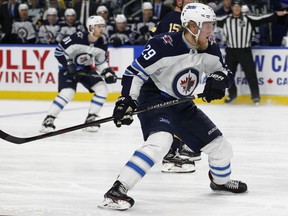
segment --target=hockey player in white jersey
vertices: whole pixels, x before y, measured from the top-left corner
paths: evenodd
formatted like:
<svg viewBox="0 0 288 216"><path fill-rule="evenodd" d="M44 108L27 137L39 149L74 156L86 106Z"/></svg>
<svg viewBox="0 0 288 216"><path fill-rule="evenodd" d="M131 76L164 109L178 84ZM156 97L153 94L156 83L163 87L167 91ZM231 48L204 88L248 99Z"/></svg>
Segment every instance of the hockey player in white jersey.
<svg viewBox="0 0 288 216"><path fill-rule="evenodd" d="M54 100L42 125L40 132L46 133L55 130L54 120L62 110L72 99L76 91L77 83L81 83L89 92L94 93L90 106L86 120L86 122L95 121L105 101L108 94L108 89L106 83L114 83L118 80L115 74L108 65L107 60L107 49L108 47L107 42L103 36L105 28L105 20L99 16L92 16L88 18L86 26L87 26L88 32L83 32L79 31L65 38L60 42L55 51L55 56L59 63L59 70L58 77L59 81L58 86L58 95ZM100 126L98 125L85 128L88 131L97 131ZM97 69L104 78L103 78L90 66L94 63ZM86 76L80 75L84 72ZM95 77L96 74L100 77Z"/></svg>
<svg viewBox="0 0 288 216"><path fill-rule="evenodd" d="M190 96L198 84L200 78L204 72L208 77L203 92L205 96L204 101L209 102L224 97L226 88L231 85L230 73L223 61L219 47L215 42L209 40L214 28L216 17L212 7L199 3L190 3L185 6L181 14L181 19L184 30L179 32L165 33L155 36L148 41L141 55L128 66L122 79L122 95L117 101L113 112L114 122L118 127L132 124L133 118L130 112L138 108L143 108L175 99ZM160 162L171 146L174 133L183 140L191 149L200 148L202 152L208 154L210 186L213 191L223 191L233 193L242 193L247 191L247 185L240 181L230 179L231 170L232 146L212 121L195 105L193 100L166 108L147 111L138 115L141 125L143 136L145 141L142 147L136 150L129 161L125 164L112 187L104 196L104 200L98 207L110 209L125 210L133 206L134 202L133 198L128 196L127 192L133 188L145 175L155 163ZM189 138L198 137L197 147Z"/></svg>

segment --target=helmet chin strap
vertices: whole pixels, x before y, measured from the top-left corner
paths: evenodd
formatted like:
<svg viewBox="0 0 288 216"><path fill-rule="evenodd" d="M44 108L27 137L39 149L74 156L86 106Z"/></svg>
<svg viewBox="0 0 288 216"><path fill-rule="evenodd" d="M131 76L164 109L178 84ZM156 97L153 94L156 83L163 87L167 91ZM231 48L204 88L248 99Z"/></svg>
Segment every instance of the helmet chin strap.
<svg viewBox="0 0 288 216"><path fill-rule="evenodd" d="M187 27L186 26L187 31L193 36L195 37L195 41L198 42L199 34L200 34L200 30L198 28L198 32L199 33L195 34Z"/></svg>
<svg viewBox="0 0 288 216"><path fill-rule="evenodd" d="M99 38L97 37L96 37L92 34L94 33L94 29L93 31L89 31L90 34L93 39L95 39L95 41Z"/></svg>

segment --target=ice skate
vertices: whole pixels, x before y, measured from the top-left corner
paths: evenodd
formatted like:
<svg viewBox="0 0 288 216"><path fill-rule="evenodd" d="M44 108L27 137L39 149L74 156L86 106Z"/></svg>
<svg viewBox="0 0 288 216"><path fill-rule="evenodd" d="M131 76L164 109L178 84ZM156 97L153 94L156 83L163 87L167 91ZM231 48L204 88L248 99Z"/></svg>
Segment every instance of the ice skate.
<svg viewBox="0 0 288 216"><path fill-rule="evenodd" d="M200 153L196 153L191 150L187 145L183 143L184 144L181 144L178 150L178 156L183 159L188 159L190 161L198 161L202 159L201 156L201 151Z"/></svg>
<svg viewBox="0 0 288 216"><path fill-rule="evenodd" d="M170 149L168 153L164 158L162 162L162 167L161 171L164 173L188 173L195 172L195 162L188 159L183 159L178 156L177 152L176 152L172 149Z"/></svg>
<svg viewBox="0 0 288 216"><path fill-rule="evenodd" d="M111 189L104 195L104 199L102 203L99 205L97 206L100 208L116 210L121 210L123 211L131 208L134 204L135 203L132 197L127 196L127 191L128 191L121 182L117 180L113 185Z"/></svg>
<svg viewBox="0 0 288 216"><path fill-rule="evenodd" d="M100 126L101 125L92 125L94 126L87 127L83 129L84 131L93 132L97 132L99 130ZM94 114L88 114L87 118L86 119L85 123L89 123L95 121L98 117L98 115Z"/></svg>
<svg viewBox="0 0 288 216"><path fill-rule="evenodd" d="M42 124L42 126L40 130L41 133L48 133L54 131L56 127L55 127L54 123L55 117L51 115L47 115Z"/></svg>
<svg viewBox="0 0 288 216"><path fill-rule="evenodd" d="M222 185L219 185L213 182L213 178L209 171L209 177L211 181L210 186L210 188L214 191L220 191L236 193L243 193L247 191L248 190L247 185L247 184L242 182L238 180L229 180L226 184Z"/></svg>

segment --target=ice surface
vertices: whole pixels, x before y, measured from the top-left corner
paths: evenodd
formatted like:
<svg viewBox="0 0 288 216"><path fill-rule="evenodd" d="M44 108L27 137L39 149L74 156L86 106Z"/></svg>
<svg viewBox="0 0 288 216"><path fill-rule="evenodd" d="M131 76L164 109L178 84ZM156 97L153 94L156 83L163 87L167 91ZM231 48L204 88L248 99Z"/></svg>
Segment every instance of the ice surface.
<svg viewBox="0 0 288 216"><path fill-rule="evenodd" d="M209 187L207 155L202 154L202 160L196 163L196 172L191 174L162 174L160 164L154 166L151 170L135 188L128 193L136 202L134 207L124 212L112 211L97 208L98 204L102 201L104 193L111 187L120 169L128 160L136 148L142 145L142 136L137 117L131 126L118 129L110 122L103 124L99 132L95 133L85 132L81 130L20 145L16 145L0 139L0 215L27 216L153 216L251 216L288 216L288 143L287 127L288 121L287 108L286 106L212 105L198 105L216 124L232 144L234 149L234 157L232 163L232 178L242 180L248 184L249 192L245 194L231 195L213 193ZM51 101L26 101L0 100L0 129L15 136L26 137L37 135L43 120L50 105ZM89 102L72 102L68 105L55 122L58 129L83 123L86 118ZM111 115L114 103L106 103L100 117L107 117Z"/></svg>

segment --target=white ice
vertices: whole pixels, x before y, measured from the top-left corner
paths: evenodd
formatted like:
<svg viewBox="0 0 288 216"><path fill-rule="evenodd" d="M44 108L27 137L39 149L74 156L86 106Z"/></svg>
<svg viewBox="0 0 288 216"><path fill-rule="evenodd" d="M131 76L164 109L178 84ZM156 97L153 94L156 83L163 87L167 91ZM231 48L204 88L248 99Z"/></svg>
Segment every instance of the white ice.
<svg viewBox="0 0 288 216"><path fill-rule="evenodd" d="M136 148L142 145L142 136L138 119L129 127L116 128L112 122L104 123L98 133L85 132L81 130L20 145L13 144L0 139L0 215L29 216L189 216L288 216L288 143L287 124L288 120L287 107L283 106L221 105L198 105L216 124L232 144L234 149L234 157L232 163L232 178L247 182L249 192L244 194L232 195L213 193L209 187L207 155L202 154L202 160L196 163L196 172L191 174L161 174L161 164L155 165L151 170L135 188L128 193L136 202L134 207L124 212L112 211L97 208L98 204L102 201L104 193L110 188L115 180L120 169L128 160ZM27 137L37 135L43 120L50 105L51 101L24 101L0 100L0 129L12 135L20 137ZM86 116L89 102L72 102L68 105L55 122L58 129L83 123ZM100 117L107 117L111 115L114 103L106 103Z"/></svg>

